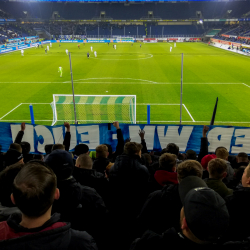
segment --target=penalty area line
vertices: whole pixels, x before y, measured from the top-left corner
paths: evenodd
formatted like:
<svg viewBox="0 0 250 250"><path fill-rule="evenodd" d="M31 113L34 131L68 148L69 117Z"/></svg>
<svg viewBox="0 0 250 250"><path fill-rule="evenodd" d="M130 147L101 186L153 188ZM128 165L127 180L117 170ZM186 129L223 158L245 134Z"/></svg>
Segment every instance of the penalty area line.
<svg viewBox="0 0 250 250"><path fill-rule="evenodd" d="M195 121L189 111L186 107L185 104L182 104L186 110L193 122L195 122Z"/></svg>
<svg viewBox="0 0 250 250"><path fill-rule="evenodd" d="M4 117L5 117L16 109L23 104L21 103L18 105L10 111L0 118L1 121Z"/></svg>

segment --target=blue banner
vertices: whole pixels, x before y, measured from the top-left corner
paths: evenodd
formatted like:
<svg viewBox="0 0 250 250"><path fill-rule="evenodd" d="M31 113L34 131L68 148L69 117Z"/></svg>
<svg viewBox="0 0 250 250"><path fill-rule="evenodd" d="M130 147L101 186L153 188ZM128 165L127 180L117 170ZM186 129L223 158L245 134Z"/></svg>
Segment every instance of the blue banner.
<svg viewBox="0 0 250 250"><path fill-rule="evenodd" d="M145 125L141 124L139 125L119 124L125 140L131 137L131 141L140 143L141 141L138 133L140 128L145 130L145 140L149 151L160 151L170 143L174 143L178 145L181 153L191 149L199 154L203 127L199 125L194 126L190 125ZM250 155L250 128L246 127L216 126L211 126L207 135L209 146L209 152L215 152L215 148L222 146L228 149L230 154L237 154L240 152L244 152ZM98 145L106 143L111 145L114 152L117 144L116 129L112 125L111 130L108 130L108 124L88 124L84 125L71 125L70 130L71 134L70 151L73 151L76 145L83 143L87 144L91 151L95 151L95 149ZM63 139L65 135L65 129L63 125L59 126L47 126L26 124L26 128L24 132L23 141L29 142L31 146L31 153L45 153L44 147L48 144L63 143ZM12 123L0 123L0 143L3 153L7 151L11 143L14 142L17 134L20 130L20 124Z"/></svg>

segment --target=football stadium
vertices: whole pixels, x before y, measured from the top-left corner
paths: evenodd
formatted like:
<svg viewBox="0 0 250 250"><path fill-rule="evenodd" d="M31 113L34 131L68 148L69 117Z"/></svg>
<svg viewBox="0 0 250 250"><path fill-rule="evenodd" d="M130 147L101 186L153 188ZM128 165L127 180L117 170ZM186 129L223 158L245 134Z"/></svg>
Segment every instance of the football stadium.
<svg viewBox="0 0 250 250"><path fill-rule="evenodd" d="M250 85L250 0L244 0L83 0L0 0L0 232L0 249L30 249L145 250L180 249L189 247L193 249L250 249L250 230L246 226L250 220L247 215L250 208L250 111L249 107Z"/></svg>

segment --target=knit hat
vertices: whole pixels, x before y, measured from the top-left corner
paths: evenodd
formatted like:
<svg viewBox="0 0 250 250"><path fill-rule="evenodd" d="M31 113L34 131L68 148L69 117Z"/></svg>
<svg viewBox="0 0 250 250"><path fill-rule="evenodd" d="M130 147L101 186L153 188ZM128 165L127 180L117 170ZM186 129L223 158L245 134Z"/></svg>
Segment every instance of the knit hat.
<svg viewBox="0 0 250 250"><path fill-rule="evenodd" d="M188 176L182 180L179 186L179 193L184 209L185 216L187 224L192 233L199 239L204 241L208 241L212 242L218 240L226 231L229 225L229 214L226 205L225 201L218 193L211 189L207 187L206 183L198 177L194 176Z"/></svg>
<svg viewBox="0 0 250 250"><path fill-rule="evenodd" d="M22 153L19 152L19 151L12 149L10 149L6 152L5 157L5 166L9 166L14 164L20 161L23 157Z"/></svg>
<svg viewBox="0 0 250 250"><path fill-rule="evenodd" d="M50 153L45 161L46 164L53 170L56 175L58 180L64 180L70 177L72 174L74 167L74 165L72 157L70 153L64 150L56 149L58 150L55 150Z"/></svg>
<svg viewBox="0 0 250 250"><path fill-rule="evenodd" d="M213 159L217 158L215 154L209 154L205 156L204 156L201 161L202 168L203 167L206 171L209 161L211 161Z"/></svg>

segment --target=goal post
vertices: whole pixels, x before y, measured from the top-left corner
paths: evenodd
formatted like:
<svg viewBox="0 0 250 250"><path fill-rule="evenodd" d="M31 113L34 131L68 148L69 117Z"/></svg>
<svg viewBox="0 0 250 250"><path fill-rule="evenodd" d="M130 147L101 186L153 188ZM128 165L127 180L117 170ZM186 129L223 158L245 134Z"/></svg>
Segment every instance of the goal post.
<svg viewBox="0 0 250 250"><path fill-rule="evenodd" d="M77 121L81 123L113 123L114 121L118 121L122 123L127 123L136 124L136 95L75 95L75 99L76 113ZM53 94L53 101L51 105L53 112L53 120L52 125L61 124L65 121L70 123L75 121L74 112L73 95Z"/></svg>

